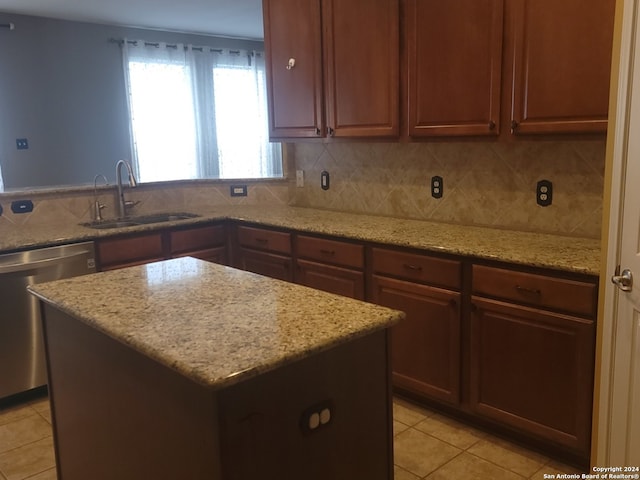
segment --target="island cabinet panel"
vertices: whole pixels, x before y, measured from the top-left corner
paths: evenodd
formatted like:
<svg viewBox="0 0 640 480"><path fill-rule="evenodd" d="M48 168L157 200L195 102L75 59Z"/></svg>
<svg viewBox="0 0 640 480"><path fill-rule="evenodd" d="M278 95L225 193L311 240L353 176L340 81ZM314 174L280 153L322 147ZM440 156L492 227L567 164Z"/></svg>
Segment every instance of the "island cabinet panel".
<svg viewBox="0 0 640 480"><path fill-rule="evenodd" d="M460 403L461 373L461 293L451 290L461 288L461 265L459 261L437 258L410 252L373 248L372 253L372 264L371 299L375 303L404 311L407 317L391 329L392 345L392 370L394 386L421 396L455 405ZM438 287L434 285L447 285L452 289Z"/></svg>
<svg viewBox="0 0 640 480"><path fill-rule="evenodd" d="M240 269L286 281L293 281L293 263L292 256L291 233L282 231L239 225L236 229L237 246L234 253L234 266Z"/></svg>
<svg viewBox="0 0 640 480"><path fill-rule="evenodd" d="M407 55L408 87L408 121L409 135L413 137L457 135L498 135L500 128L500 107L503 31L503 0L458 0L454 2L435 0L407 0L404 12L404 20Z"/></svg>
<svg viewBox="0 0 640 480"><path fill-rule="evenodd" d="M218 419L212 392L76 319L47 304L43 304L49 385L58 478L66 480L100 480L183 479L220 478L219 440L216 434Z"/></svg>
<svg viewBox="0 0 640 480"><path fill-rule="evenodd" d="M226 244L227 242L226 229L225 225L211 225L203 227L175 230L170 232L171 257L189 256L216 263L227 264L227 253Z"/></svg>
<svg viewBox="0 0 640 480"><path fill-rule="evenodd" d="M379 332L354 342L349 346L340 347L266 374L223 391L219 394L221 442L224 480L285 479L325 480L332 479L365 479L388 480L393 479L391 391L389 387L389 369L386 355L380 353L387 351L387 336L385 332ZM330 421L314 430L307 429L309 414L326 409L330 410Z"/></svg>
<svg viewBox="0 0 640 480"><path fill-rule="evenodd" d="M264 480L393 479L392 397L388 357L388 333L384 330L378 330L263 372L229 385L214 387L196 382L131 346L123 343L48 304L43 304L58 479L68 480L124 480L159 479Z"/></svg>
<svg viewBox="0 0 640 480"><path fill-rule="evenodd" d="M96 242L96 251L99 270L103 271L148 263L166 258L165 247L165 243L162 232L155 232L146 234L138 234L125 237L102 239Z"/></svg>
<svg viewBox="0 0 640 480"><path fill-rule="evenodd" d="M607 124L615 0L511 0L506 4L511 8L510 17L512 32L511 53L506 64L507 71L513 72L512 87L512 131L517 134L534 133L559 133L606 132Z"/></svg>
<svg viewBox="0 0 640 480"><path fill-rule="evenodd" d="M365 296L364 253L364 245L303 235L297 235L296 240L297 259L296 263L295 278L296 283L302 284L310 287L353 298L364 300Z"/></svg>
<svg viewBox="0 0 640 480"><path fill-rule="evenodd" d="M399 135L399 0L265 0L263 4L264 14L265 48L267 55L267 80L271 138L322 137L395 137Z"/></svg>

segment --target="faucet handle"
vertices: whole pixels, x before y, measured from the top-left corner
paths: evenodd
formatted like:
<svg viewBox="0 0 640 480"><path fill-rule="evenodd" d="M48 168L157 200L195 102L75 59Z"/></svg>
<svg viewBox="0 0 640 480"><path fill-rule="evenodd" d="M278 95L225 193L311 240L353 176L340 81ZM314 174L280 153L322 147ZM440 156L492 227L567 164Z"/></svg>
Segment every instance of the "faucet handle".
<svg viewBox="0 0 640 480"><path fill-rule="evenodd" d="M140 203L140 201L134 201L128 200L124 202L124 204L125 208L130 209L134 207Z"/></svg>

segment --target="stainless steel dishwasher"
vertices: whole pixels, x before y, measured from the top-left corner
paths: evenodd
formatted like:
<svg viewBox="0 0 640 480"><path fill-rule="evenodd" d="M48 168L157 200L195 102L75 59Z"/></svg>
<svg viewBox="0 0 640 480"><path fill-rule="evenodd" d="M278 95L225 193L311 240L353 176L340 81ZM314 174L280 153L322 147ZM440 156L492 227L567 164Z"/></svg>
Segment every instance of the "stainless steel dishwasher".
<svg viewBox="0 0 640 480"><path fill-rule="evenodd" d="M25 290L28 285L61 279L95 272L95 252L93 241L25 251L0 255L0 399L47 384L47 377L38 301Z"/></svg>

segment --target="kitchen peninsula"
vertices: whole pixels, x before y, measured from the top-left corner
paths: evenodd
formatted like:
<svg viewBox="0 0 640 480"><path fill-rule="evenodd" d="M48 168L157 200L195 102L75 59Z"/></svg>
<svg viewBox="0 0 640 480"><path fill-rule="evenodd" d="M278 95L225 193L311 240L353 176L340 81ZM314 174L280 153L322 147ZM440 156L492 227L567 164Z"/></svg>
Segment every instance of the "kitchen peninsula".
<svg viewBox="0 0 640 480"><path fill-rule="evenodd" d="M392 478L392 421L387 329L404 317L400 312L191 258L182 258L33 286L29 288L41 301L45 331L58 475L62 479L242 479Z"/></svg>

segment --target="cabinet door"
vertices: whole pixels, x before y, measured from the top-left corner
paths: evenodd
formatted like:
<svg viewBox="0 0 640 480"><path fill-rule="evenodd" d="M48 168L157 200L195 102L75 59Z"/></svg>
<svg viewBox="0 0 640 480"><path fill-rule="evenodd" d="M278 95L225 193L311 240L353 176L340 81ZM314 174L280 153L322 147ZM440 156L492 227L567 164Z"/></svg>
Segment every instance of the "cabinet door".
<svg viewBox="0 0 640 480"><path fill-rule="evenodd" d="M322 60L320 0L263 0L264 18L265 48L267 66L267 80L269 115L269 133L271 138L319 137L324 134L322 80ZM294 61L295 65L290 65L290 60Z"/></svg>
<svg viewBox="0 0 640 480"><path fill-rule="evenodd" d="M393 137L399 135L399 7L398 0L322 0L325 56L328 136L345 137Z"/></svg>
<svg viewBox="0 0 640 480"><path fill-rule="evenodd" d="M224 225L209 225L209 226L177 230L169 232L171 258L188 256L216 263L227 264L226 231Z"/></svg>
<svg viewBox="0 0 640 480"><path fill-rule="evenodd" d="M290 257L247 249L243 248L239 248L239 263L238 268L255 273L274 278L287 281L293 281L292 259Z"/></svg>
<svg viewBox="0 0 640 480"><path fill-rule="evenodd" d="M332 293L357 299L364 300L365 295L364 278L364 273L360 271L302 260L298 260L296 271L296 283Z"/></svg>
<svg viewBox="0 0 640 480"><path fill-rule="evenodd" d="M607 125L608 103L615 0L512 0L513 44L513 82L512 129L514 133L606 132Z"/></svg>
<svg viewBox="0 0 640 480"><path fill-rule="evenodd" d="M587 455L590 442L594 363L595 322L570 316L552 313L541 310L473 297L471 324L471 406L476 412Z"/></svg>
<svg viewBox="0 0 640 480"><path fill-rule="evenodd" d="M502 61L503 15L503 0L459 0L452 2L437 0L407 0L405 14L406 42L408 53L408 123L410 136L464 135L495 135L499 134L500 112L500 93Z"/></svg>
<svg viewBox="0 0 640 480"><path fill-rule="evenodd" d="M373 280L373 303L404 311L407 317L391 329L392 346L392 371L394 385L425 396L455 404L460 402L460 294L455 292L374 275Z"/></svg>
<svg viewBox="0 0 640 480"><path fill-rule="evenodd" d="M154 261L162 260L166 258L164 251L163 236L160 232L147 234L135 235L129 237L105 239L96 242L96 250L99 270L103 271L148 263Z"/></svg>

